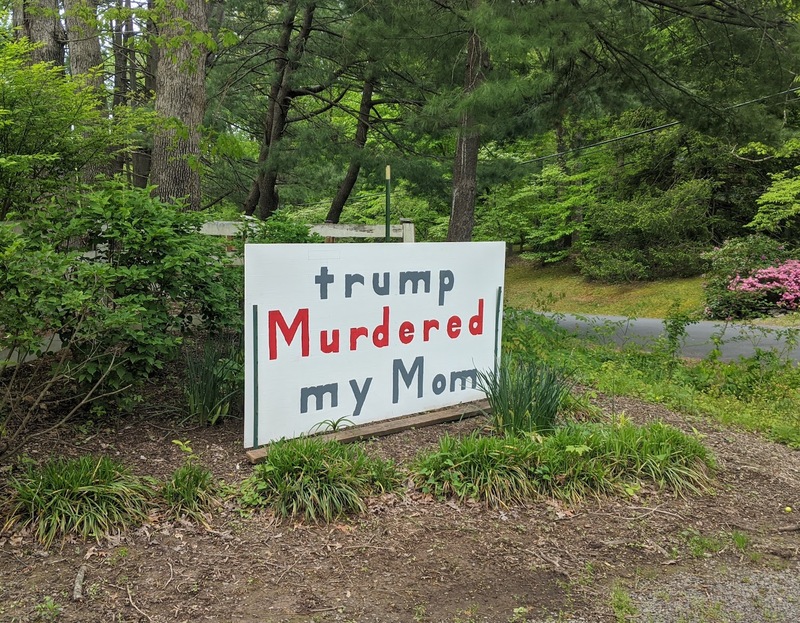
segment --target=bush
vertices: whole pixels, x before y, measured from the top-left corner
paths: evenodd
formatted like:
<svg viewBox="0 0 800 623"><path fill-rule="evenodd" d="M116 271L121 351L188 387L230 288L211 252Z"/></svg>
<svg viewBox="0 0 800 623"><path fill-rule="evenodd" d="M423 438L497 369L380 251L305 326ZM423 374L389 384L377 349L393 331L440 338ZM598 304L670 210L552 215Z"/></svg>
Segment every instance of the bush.
<svg viewBox="0 0 800 623"><path fill-rule="evenodd" d="M87 456L69 460L61 459L50 461L38 467L31 466L18 478L12 478L10 482L12 493L10 517L6 527L17 525L34 529L36 536L45 546L49 546L56 537L74 534L99 540L110 533L146 519L149 500L154 493L150 484L133 475L122 465L107 457L96 458Z"/></svg>
<svg viewBox="0 0 800 623"><path fill-rule="evenodd" d="M400 476L392 462L371 458L358 446L310 438L299 438L271 443L265 462L255 467L254 475L242 484L242 503L246 506L269 506L282 517L294 517L300 515L311 521L330 521L344 514L364 511L364 496L394 490L399 484Z"/></svg>
<svg viewBox="0 0 800 623"><path fill-rule="evenodd" d="M491 409L494 428L498 434L509 434L542 433L550 430L554 427L559 409L570 392L564 379L547 365L539 361L524 361L507 356L496 370L482 371L478 373L478 387L485 392Z"/></svg>
<svg viewBox="0 0 800 623"><path fill-rule="evenodd" d="M48 208L37 211L25 228L30 246L65 253L73 252L70 270L59 277L66 281L70 297L82 299L89 297L94 305L78 327L73 321L73 313L67 310L50 329L58 334L77 359L90 361L79 376L80 381L94 383L115 351L119 365L106 384L117 389L147 377L176 355L182 332L190 330L196 318L202 319L205 328L211 331L236 324L240 317L234 270L229 269L222 242L199 234L201 215L182 212L150 195L150 189L131 189L118 182L108 182L96 188L56 198Z"/></svg>
<svg viewBox="0 0 800 623"><path fill-rule="evenodd" d="M705 276L706 315L712 318L726 319L733 318L750 318L768 313L770 309L775 309L777 301L771 302L764 290L739 290L730 286L739 280L749 279L756 271L783 264L791 255L784 245L762 234L756 234L745 237L732 239L704 256L711 264Z"/></svg>
<svg viewBox="0 0 800 623"><path fill-rule="evenodd" d="M755 271L748 277L735 276L727 288L732 291L760 297L772 307L776 307L782 310L793 311L797 309L800 304L800 260L789 260L778 265L760 269Z"/></svg>
<svg viewBox="0 0 800 623"><path fill-rule="evenodd" d="M620 283L643 280L650 278L650 274L645 255L643 251L635 249L618 249L596 244L583 246L580 256L575 260L581 274L588 279L609 283Z"/></svg>
<svg viewBox="0 0 800 623"><path fill-rule="evenodd" d="M240 241L250 243L302 243L323 242L324 238L310 231L308 225L291 220L287 210L279 210L265 220L259 220L252 217L243 217L240 233Z"/></svg>

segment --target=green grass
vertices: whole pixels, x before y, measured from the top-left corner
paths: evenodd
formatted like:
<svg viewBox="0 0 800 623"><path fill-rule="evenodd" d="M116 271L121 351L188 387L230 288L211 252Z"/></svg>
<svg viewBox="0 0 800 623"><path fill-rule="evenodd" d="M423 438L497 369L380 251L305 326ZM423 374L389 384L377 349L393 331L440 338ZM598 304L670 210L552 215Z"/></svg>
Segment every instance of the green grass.
<svg viewBox="0 0 800 623"><path fill-rule="evenodd" d="M242 484L241 501L245 507L270 507L279 515L285 517L302 516L309 520L331 521L345 514L364 511L364 497L399 487L400 475L392 462L369 457L360 446L309 438L277 441L271 445L264 463L257 465L252 476Z"/></svg>
<svg viewBox="0 0 800 623"><path fill-rule="evenodd" d="M486 437L476 433L460 439L447 436L441 439L437 450L421 454L411 466L411 481L420 489L441 498L474 499L491 506L501 506L546 497L575 502L586 497L625 491L634 482L647 481L659 488L677 492L700 492L708 486L715 461L698 440L664 424L657 423L638 427L626 421L613 424L572 423L558 428L550 436L534 438L525 436Z"/></svg>
<svg viewBox="0 0 800 623"><path fill-rule="evenodd" d="M537 268L532 263L519 260L506 267L505 288L505 301L507 305L520 308L569 313L602 314L632 317L648 317L659 318L667 316L674 302L678 301L678 310L682 312L699 312L703 307L702 281L701 277L614 285L587 281L571 267L564 265Z"/></svg>
<svg viewBox="0 0 800 623"><path fill-rule="evenodd" d="M161 491L161 495L167 504L171 514L177 517L185 515L200 521L206 521L202 514L209 510L216 502L216 486L211 472L191 460L187 460L183 465L175 470L172 475L164 484Z"/></svg>
<svg viewBox="0 0 800 623"><path fill-rule="evenodd" d="M148 503L153 494L153 489L148 483L129 473L125 467L109 458L84 456L76 459L61 459L50 461L40 466L29 466L21 476L10 480L12 490L11 509L7 526L32 527L38 540L48 547L58 536L73 534L98 540L112 532L146 519L148 515Z"/></svg>
<svg viewBox="0 0 800 623"><path fill-rule="evenodd" d="M786 358L786 353L762 353L750 359L727 363L710 358L699 362L685 362L662 348L647 353L631 344L621 350L603 342L602 327L598 328L598 339L577 338L558 328L553 321L530 312L508 309L504 319L504 344L506 351L516 357L547 361L557 368L567 370L576 382L596 388L610 397L613 405L616 396L629 395L651 402L660 403L687 414L710 417L726 425L760 433L773 440L795 447L800 447L800 369Z"/></svg>

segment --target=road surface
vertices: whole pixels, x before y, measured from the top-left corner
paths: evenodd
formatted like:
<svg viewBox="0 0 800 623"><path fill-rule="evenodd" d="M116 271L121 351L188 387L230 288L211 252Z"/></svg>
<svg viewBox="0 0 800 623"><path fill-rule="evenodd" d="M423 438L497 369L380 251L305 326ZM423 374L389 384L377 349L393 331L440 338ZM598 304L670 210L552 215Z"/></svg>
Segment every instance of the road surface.
<svg viewBox="0 0 800 623"><path fill-rule="evenodd" d="M704 358L713 348L716 337L721 340L721 359L728 361L753 356L757 350L772 350L795 361L800 361L800 344L796 344L800 335L800 329L792 329L735 324L713 321L701 321L686 326L687 335L682 344L681 355L690 358ZM556 319L559 325L571 332L581 335L594 335L602 339L612 340L619 345L631 342L644 346L652 345L653 341L664 334L664 324L662 319L642 318L630 318L614 316L561 314L547 314Z"/></svg>

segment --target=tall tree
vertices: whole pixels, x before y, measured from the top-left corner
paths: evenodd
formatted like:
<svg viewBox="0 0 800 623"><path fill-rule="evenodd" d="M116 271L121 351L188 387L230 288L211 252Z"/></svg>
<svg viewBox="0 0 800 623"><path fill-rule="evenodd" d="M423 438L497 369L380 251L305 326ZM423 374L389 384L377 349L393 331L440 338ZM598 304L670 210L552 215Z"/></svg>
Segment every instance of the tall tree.
<svg viewBox="0 0 800 623"><path fill-rule="evenodd" d="M447 241L469 241L472 236L476 197L477 170L480 142L480 136L471 111L467 108L461 113L455 150L452 183L452 197L450 217L447 237ZM466 62L464 76L464 95L469 96L484 82L486 73L489 69L489 55L477 31L473 29L469 34L466 51ZM481 4L480 0L473 0L472 10L478 9Z"/></svg>
<svg viewBox="0 0 800 623"><path fill-rule="evenodd" d="M275 57L274 68L266 114L263 121L263 135L258 161L258 172L244 205L244 212L249 215L256 213L260 218L265 219L277 210L279 202L277 186L278 173L277 166L278 154L281 140L285 132L292 98L297 95L293 90L293 75L299 67L311 32L317 3L309 2L301 9L297 0L289 0L285 5L279 38L274 51ZM300 23L298 33L294 32L298 19Z"/></svg>
<svg viewBox="0 0 800 623"><path fill-rule="evenodd" d="M156 89L155 110L164 122L156 131L153 140L150 180L156 187L156 194L164 201L186 200L188 209L197 210L201 208L201 190L199 165L200 153L200 126L203 120L206 100L205 92L206 61L209 50L207 15L207 2L203 0L184 0L180 3L161 0L155 6L159 28L159 59L156 75Z"/></svg>
<svg viewBox="0 0 800 623"><path fill-rule="evenodd" d="M361 167L361 160L359 152L363 151L367 138L370 122L370 114L373 104L372 98L374 89L373 81L368 79L363 86L354 140L354 149L356 153L352 157L346 173L332 202L326 218L326 222L338 223L344 206L352 191L357 181Z"/></svg>
<svg viewBox="0 0 800 623"><path fill-rule="evenodd" d="M13 24L17 31L17 35L26 37L29 41L37 46L31 53L31 63L49 62L60 67L64 62L64 46L65 38L64 29L60 18L58 0L15 0L13 7Z"/></svg>

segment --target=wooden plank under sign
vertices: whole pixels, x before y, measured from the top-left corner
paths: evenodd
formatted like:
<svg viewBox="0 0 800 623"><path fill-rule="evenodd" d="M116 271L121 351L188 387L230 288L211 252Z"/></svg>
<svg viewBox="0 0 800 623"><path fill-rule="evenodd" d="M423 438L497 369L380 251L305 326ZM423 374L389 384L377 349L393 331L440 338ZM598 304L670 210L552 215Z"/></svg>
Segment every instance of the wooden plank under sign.
<svg viewBox="0 0 800 623"><path fill-rule="evenodd" d="M376 437L384 436L416 428L420 428L477 416L488 413L489 409L488 401L484 399L479 401L464 403L445 408L414 415L349 427L339 431L314 436L326 441L330 440L348 443ZM268 450L268 446L247 450L246 455L251 464L261 463L266 457Z"/></svg>

